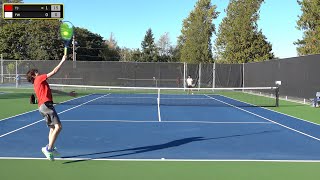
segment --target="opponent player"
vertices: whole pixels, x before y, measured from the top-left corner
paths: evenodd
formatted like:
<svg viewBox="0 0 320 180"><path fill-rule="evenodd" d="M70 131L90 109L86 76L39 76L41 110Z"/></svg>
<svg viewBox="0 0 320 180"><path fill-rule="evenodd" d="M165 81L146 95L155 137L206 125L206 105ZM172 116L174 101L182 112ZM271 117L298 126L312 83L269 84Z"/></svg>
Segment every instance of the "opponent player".
<svg viewBox="0 0 320 180"><path fill-rule="evenodd" d="M193 80L189 74L188 77L186 81L187 82L187 86L189 89L188 90L188 94L192 93L193 94L192 90L189 88L193 88Z"/></svg>
<svg viewBox="0 0 320 180"><path fill-rule="evenodd" d="M63 56L62 60L60 62L52 71L47 74L39 74L38 70L36 69L32 69L27 72L27 78L28 82L31 82L34 86L34 90L38 100L39 111L41 115L45 118L47 125L50 129L48 138L49 142L47 146L42 148L42 151L47 158L52 161L54 160L54 155L59 155L59 154L54 146L56 140L58 136L61 131L62 127L59 117L53 105L52 91L51 90L46 80L57 73L60 69L62 65L65 61L67 57L68 56Z"/></svg>

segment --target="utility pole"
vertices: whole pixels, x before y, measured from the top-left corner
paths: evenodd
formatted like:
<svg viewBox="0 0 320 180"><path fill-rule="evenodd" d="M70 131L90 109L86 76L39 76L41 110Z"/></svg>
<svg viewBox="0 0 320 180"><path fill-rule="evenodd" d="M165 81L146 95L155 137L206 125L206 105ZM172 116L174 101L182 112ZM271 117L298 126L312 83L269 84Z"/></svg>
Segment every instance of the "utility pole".
<svg viewBox="0 0 320 180"><path fill-rule="evenodd" d="M76 55L75 48L76 44L75 37L73 34L73 42L72 40L73 48L73 61L76 61Z"/></svg>

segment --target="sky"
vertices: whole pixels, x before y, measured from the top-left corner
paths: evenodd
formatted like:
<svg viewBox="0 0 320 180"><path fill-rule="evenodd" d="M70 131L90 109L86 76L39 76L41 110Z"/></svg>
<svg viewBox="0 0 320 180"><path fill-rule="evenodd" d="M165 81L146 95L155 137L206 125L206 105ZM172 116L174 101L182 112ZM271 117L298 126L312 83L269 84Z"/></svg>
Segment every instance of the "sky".
<svg viewBox="0 0 320 180"><path fill-rule="evenodd" d="M188 17L189 13L193 10L197 0L88 0L24 0L23 3L60 3L64 4L65 20L71 21L75 26L85 28L93 32L101 35L104 39L108 39L112 32L120 47L135 48L141 48L141 44L148 29L151 28L153 32L156 41L158 41L159 37L168 31L171 42L175 46L178 37L181 33L182 25L183 20ZM296 23L301 12L300 7L295 0L265 0L260 9L260 19L258 22L258 28L262 30L267 39L272 45L275 56L281 58L297 57L296 46L292 43L302 38L303 32L296 29ZM229 0L211 0L211 3L217 6L217 9L220 13L218 18L213 21L217 29L222 20L226 15L224 11L228 7ZM212 41L217 37L213 36Z"/></svg>

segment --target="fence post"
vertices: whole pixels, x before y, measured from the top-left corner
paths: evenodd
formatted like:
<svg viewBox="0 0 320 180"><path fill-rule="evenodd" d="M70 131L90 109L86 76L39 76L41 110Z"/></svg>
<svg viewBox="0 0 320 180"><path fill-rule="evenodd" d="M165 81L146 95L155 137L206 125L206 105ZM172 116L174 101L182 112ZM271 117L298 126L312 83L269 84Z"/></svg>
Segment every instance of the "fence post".
<svg viewBox="0 0 320 180"><path fill-rule="evenodd" d="M15 66L16 64L15 68L16 72L16 77L18 74L18 61L16 60Z"/></svg>
<svg viewBox="0 0 320 180"><path fill-rule="evenodd" d="M242 72L242 85L243 89L245 86L244 81L245 83L244 79L245 81L245 71L244 73L245 69L245 63L243 63Z"/></svg>
<svg viewBox="0 0 320 180"><path fill-rule="evenodd" d="M15 76L16 88L18 88L20 79L18 71L18 62L16 59L15 64L15 72L16 70Z"/></svg>
<svg viewBox="0 0 320 180"><path fill-rule="evenodd" d="M212 77L212 88L215 88L215 70L216 62L213 63Z"/></svg>
<svg viewBox="0 0 320 180"><path fill-rule="evenodd" d="M1 53L0 56L1 66L0 64L1 68L1 83L4 83L4 71L3 67L4 69L3 64L3 56Z"/></svg>

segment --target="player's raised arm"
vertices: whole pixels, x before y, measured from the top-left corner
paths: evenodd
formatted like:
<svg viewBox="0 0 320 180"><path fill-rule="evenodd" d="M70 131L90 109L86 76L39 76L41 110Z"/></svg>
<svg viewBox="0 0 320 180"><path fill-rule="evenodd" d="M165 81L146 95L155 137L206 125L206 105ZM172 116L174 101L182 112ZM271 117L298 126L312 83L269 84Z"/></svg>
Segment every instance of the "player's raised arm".
<svg viewBox="0 0 320 180"><path fill-rule="evenodd" d="M62 59L58 65L49 73L47 74L47 78L49 78L55 74L59 71L62 65L65 61L67 58L67 57L65 54Z"/></svg>

